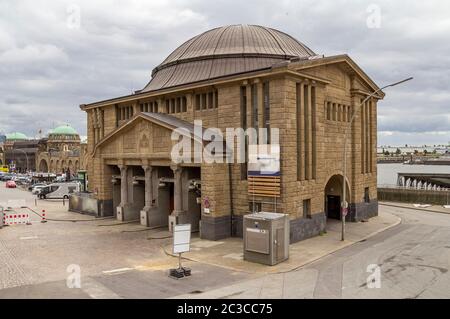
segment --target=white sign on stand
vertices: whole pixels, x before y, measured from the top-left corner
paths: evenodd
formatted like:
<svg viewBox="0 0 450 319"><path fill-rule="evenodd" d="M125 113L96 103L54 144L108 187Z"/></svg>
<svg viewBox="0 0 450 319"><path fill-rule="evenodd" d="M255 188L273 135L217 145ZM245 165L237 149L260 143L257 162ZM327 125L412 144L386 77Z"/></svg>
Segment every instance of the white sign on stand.
<svg viewBox="0 0 450 319"><path fill-rule="evenodd" d="M179 254L190 251L191 228L191 224L178 224L180 225L175 225L173 231L173 253L175 254Z"/></svg>

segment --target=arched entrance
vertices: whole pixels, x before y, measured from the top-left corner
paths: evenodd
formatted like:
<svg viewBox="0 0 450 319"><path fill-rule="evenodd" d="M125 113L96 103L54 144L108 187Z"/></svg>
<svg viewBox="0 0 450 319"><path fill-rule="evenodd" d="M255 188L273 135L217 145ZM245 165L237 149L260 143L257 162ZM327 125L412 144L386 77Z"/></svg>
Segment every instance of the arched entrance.
<svg viewBox="0 0 450 319"><path fill-rule="evenodd" d="M340 210L343 190L342 185L343 175L333 175L328 181L325 188L325 210L327 218L341 220L341 214ZM348 183L346 183L347 187L346 191L347 191L346 197L348 202L349 194L350 196L349 190Z"/></svg>
<svg viewBox="0 0 450 319"><path fill-rule="evenodd" d="M46 160L44 159L42 159L39 164L39 172L47 173L49 171L48 169L48 165Z"/></svg>

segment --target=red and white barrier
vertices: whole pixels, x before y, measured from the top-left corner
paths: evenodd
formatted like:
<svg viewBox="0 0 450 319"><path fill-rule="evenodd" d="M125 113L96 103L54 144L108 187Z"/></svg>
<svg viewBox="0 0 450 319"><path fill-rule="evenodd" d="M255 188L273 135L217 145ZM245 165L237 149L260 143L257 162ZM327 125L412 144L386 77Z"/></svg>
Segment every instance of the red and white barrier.
<svg viewBox="0 0 450 319"><path fill-rule="evenodd" d="M46 215L45 210L42 210L41 217L41 223L45 223L47 222L46 217Z"/></svg>
<svg viewBox="0 0 450 319"><path fill-rule="evenodd" d="M31 223L30 215L27 213L8 212L4 212L3 220L3 224L6 225L19 225L23 224L30 225Z"/></svg>

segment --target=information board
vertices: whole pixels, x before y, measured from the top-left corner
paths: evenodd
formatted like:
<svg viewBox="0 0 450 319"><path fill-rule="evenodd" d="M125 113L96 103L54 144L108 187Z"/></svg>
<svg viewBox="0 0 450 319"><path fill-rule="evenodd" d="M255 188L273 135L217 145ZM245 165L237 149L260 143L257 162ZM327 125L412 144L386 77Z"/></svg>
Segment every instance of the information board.
<svg viewBox="0 0 450 319"><path fill-rule="evenodd" d="M180 225L175 225L173 231L173 253L176 254L187 252L191 251L190 250L191 229L191 225L189 224L178 224Z"/></svg>

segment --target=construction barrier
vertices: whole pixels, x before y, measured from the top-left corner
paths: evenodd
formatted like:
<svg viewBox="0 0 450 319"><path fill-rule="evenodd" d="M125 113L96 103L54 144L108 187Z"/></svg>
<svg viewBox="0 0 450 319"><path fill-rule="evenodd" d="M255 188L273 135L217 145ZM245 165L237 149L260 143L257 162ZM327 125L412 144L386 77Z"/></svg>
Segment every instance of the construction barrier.
<svg viewBox="0 0 450 319"><path fill-rule="evenodd" d="M19 213L12 211L4 211L3 216L3 225L22 225L20 224L30 225L31 223L31 218L29 213Z"/></svg>

